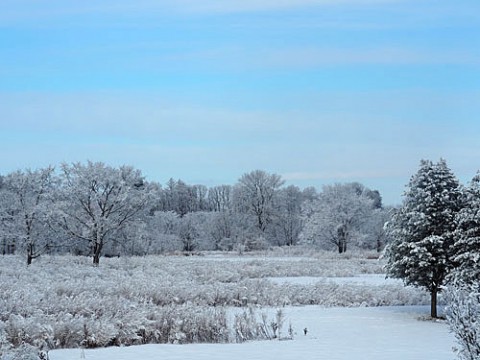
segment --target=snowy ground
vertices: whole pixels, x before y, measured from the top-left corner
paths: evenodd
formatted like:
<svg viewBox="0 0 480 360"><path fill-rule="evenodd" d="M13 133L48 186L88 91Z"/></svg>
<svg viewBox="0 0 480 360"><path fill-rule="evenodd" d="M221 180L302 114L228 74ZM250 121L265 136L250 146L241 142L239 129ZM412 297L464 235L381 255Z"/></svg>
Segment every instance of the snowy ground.
<svg viewBox="0 0 480 360"><path fill-rule="evenodd" d="M455 358L452 349L454 341L446 323L419 320L419 318L428 314L428 307L421 306L415 307L347 308L324 308L315 306L285 308L287 322L291 321L296 333L294 340L284 341L265 341L240 344L229 344L213 345L205 344L183 345L150 345L89 350L57 350L50 352L50 360L68 360L84 358L88 360L155 360L159 359L178 360L182 359L213 360L219 359L240 360L270 359L281 360L301 359L356 360L421 360L429 359L448 360ZM307 335L302 335L305 327L309 330Z"/></svg>
<svg viewBox="0 0 480 360"><path fill-rule="evenodd" d="M287 284L308 285L312 285L322 281L326 281L331 282L338 284L346 284L373 285L378 286L390 284L396 285L398 284L402 284L402 281L398 279L386 279L384 274L362 274L351 277L313 277L308 276L300 277L272 277L266 278L277 284L282 285Z"/></svg>
<svg viewBox="0 0 480 360"><path fill-rule="evenodd" d="M41 258L26 268L21 257L5 256L0 265L0 341L1 348L13 353L26 337L34 347L46 341L58 347L75 348L50 351L50 360L85 359L89 360L224 359L234 360L257 359L327 359L370 360L453 359L453 336L448 333L448 324L417 320L429 313L428 307L417 306L429 303L428 294L421 290L403 286L399 280L386 279L382 272L382 262L359 254L354 257L342 257L329 253L320 253L314 257L296 256L225 256L117 258L103 259L100 267L92 267L89 258L64 256ZM246 310L245 305L262 312L267 308L274 314L280 307L286 314L284 336L290 321L297 334L292 341L263 341L235 344L152 345L103 348L83 351L77 348L86 339L96 346L111 344L137 344L142 341L138 331L143 331L145 342L174 342L176 333L201 335L212 330L211 324L221 318L222 310L230 314ZM229 321L225 329L229 341L235 341L233 321ZM309 330L307 335L302 334L305 327ZM417 305L400 307L396 305Z"/></svg>

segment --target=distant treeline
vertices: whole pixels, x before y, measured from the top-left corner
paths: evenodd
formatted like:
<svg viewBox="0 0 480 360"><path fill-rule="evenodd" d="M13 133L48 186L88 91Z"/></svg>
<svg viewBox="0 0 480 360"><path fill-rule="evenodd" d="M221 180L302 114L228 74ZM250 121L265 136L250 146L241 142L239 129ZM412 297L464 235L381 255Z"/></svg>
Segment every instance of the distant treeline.
<svg viewBox="0 0 480 360"><path fill-rule="evenodd" d="M114 167L97 162L67 164L35 170L19 170L0 177L0 251L4 254L25 253L27 263L44 253L56 254L69 253L92 256L94 264L98 265L101 256L142 255L179 251L191 252L203 250L247 251L263 249L274 246L293 246L299 244L311 244L318 247L344 252L351 246L381 251L386 241L383 225L391 216L391 209L384 208L379 192L367 188L359 183L325 185L321 192L312 187L301 189L292 185L286 187L280 175L257 170L242 175L236 184L210 187L202 185L190 185L181 180L170 179L164 186L158 183L147 181L139 170L129 166Z"/></svg>

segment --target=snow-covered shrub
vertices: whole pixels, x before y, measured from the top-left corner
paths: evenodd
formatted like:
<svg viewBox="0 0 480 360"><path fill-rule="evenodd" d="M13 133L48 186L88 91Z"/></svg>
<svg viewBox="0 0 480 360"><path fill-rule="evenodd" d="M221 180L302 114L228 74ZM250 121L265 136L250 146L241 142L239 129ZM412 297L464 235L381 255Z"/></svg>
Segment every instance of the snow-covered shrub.
<svg viewBox="0 0 480 360"><path fill-rule="evenodd" d="M179 341L177 342L196 343L221 343L228 342L228 329L226 312L224 308L189 308L188 316L179 317L177 325L176 334L184 334L184 341Z"/></svg>
<svg viewBox="0 0 480 360"><path fill-rule="evenodd" d="M9 353L12 347L12 344L7 340L5 331L4 330L4 325L1 321L0 324L0 360L2 360L6 359L7 353Z"/></svg>
<svg viewBox="0 0 480 360"><path fill-rule="evenodd" d="M83 339L80 345L85 348L91 348L104 347L108 346L117 345L115 341L117 334L117 329L115 325L108 317L104 318L99 318L93 317L85 320L83 327Z"/></svg>
<svg viewBox="0 0 480 360"><path fill-rule="evenodd" d="M454 287L450 287L446 293L449 304L447 313L447 317L451 330L455 336L458 344L456 351L459 359L464 360L480 360L480 288L477 284L476 286Z"/></svg>
<svg viewBox="0 0 480 360"><path fill-rule="evenodd" d="M184 305L180 306L167 306L151 312L148 316L148 321L145 326L138 332L142 337L142 343L223 343L229 341L228 334L228 327L225 309L221 308L200 307L189 305Z"/></svg>
<svg viewBox="0 0 480 360"><path fill-rule="evenodd" d="M257 251L264 250L268 249L269 245L266 239L262 236L253 236L255 237L250 237L246 238L243 244L244 246L244 251Z"/></svg>
<svg viewBox="0 0 480 360"><path fill-rule="evenodd" d="M280 338L280 334L282 333L284 324L284 314L282 310L277 310L274 319L270 319L265 311L259 315L257 311L252 307L248 307L248 308L239 313L235 314L233 327L235 335L235 341L239 343L251 340L270 340ZM288 330L289 334L294 331Z"/></svg>
<svg viewBox="0 0 480 360"><path fill-rule="evenodd" d="M4 350L0 349L0 360L48 360L47 353L39 350L35 347L28 344L23 344L18 347L13 349Z"/></svg>
<svg viewBox="0 0 480 360"><path fill-rule="evenodd" d="M42 350L52 348L53 330L51 327L48 322L38 322L36 317L26 317L16 314L11 314L8 320L4 325L4 333L7 341L15 347L19 347L23 344L28 344Z"/></svg>
<svg viewBox="0 0 480 360"><path fill-rule="evenodd" d="M55 347L64 348L72 348L81 344L84 339L84 320L78 316L74 316L68 313L58 318L58 319L53 326L53 336L55 340Z"/></svg>

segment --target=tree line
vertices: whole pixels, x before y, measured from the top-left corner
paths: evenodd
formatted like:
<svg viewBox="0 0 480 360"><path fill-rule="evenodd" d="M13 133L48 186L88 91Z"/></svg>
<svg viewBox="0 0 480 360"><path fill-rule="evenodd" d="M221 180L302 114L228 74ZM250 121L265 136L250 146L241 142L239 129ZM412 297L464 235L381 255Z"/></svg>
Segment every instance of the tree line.
<svg viewBox="0 0 480 360"><path fill-rule="evenodd" d="M274 246L293 246L299 244L310 244L323 248L344 252L351 246L381 251L386 241L383 225L393 210L383 206L379 191L369 189L360 183L335 184L326 186L319 192L313 187L301 189L293 185L286 186L281 176L258 170L243 174L235 185L221 185L210 187L203 185L190 185L181 180L171 179L164 185L146 180L141 171L130 166L113 167L100 162L84 163L61 164L58 168L51 166L35 170L19 170L0 177L0 251L4 254L20 253L25 255L28 264L43 253L57 254L68 253L91 256L97 266L102 256L137 255L157 254L174 251L220 250L239 251L259 250Z"/></svg>

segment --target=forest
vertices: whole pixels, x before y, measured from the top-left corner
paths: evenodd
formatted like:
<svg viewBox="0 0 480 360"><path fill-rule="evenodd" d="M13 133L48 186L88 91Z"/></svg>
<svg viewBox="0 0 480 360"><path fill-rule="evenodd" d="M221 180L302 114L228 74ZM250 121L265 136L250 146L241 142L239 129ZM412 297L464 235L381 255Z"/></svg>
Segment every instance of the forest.
<svg viewBox="0 0 480 360"><path fill-rule="evenodd" d="M70 254L91 256L95 264L99 264L101 256L148 255L178 252L192 253L205 250L236 251L240 252L301 244L310 244L322 249L344 252L351 247L381 251L385 245L386 237L383 226L392 214L392 208L383 206L381 196L378 191L370 189L359 183L325 185L319 193L313 186L303 189L293 185L286 186L281 176L257 170L242 175L236 184L208 187L204 185L190 185L181 180L171 179L164 185L146 180L141 171L129 166L112 167L102 163L88 162L86 163L61 164L58 169L52 166L36 170L19 170L0 177L0 245L2 254L23 254L28 264L42 254Z"/></svg>

